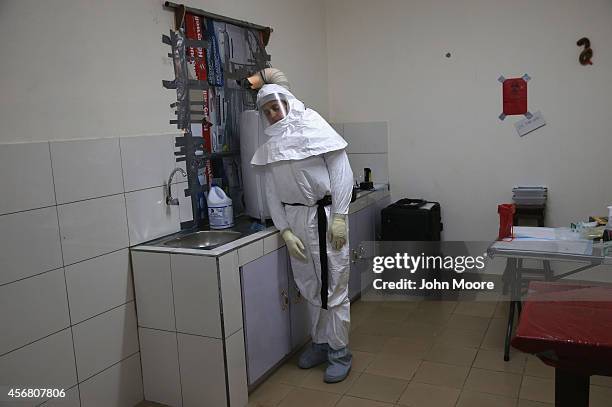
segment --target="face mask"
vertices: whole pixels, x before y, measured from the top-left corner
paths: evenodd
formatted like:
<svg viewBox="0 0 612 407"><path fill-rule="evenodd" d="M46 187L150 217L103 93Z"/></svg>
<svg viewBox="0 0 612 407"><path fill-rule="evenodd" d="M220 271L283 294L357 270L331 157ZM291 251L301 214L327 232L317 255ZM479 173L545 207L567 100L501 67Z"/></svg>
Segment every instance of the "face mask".
<svg viewBox="0 0 612 407"><path fill-rule="evenodd" d="M264 129L284 119L289 113L289 104L287 99L281 94L269 94L257 103L260 111L260 116L262 120Z"/></svg>

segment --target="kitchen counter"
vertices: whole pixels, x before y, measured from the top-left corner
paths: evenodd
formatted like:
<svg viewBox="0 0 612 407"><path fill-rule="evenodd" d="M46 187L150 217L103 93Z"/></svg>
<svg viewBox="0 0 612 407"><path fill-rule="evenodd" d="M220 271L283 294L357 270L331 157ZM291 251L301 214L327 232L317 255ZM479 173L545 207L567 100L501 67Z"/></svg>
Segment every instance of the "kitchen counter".
<svg viewBox="0 0 612 407"><path fill-rule="evenodd" d="M252 220L245 216L240 216L236 218L234 227L224 230L239 231L244 235L240 238L213 249L195 249L164 246L162 242L194 232L194 230L187 230L164 236L148 242L132 247L131 251L139 251L188 254L192 255L216 257L220 256L237 249L263 239L280 239L278 235L279 231L273 226L268 227L260 231L251 230ZM349 214L354 213L389 195L389 184L375 184L373 190L362 190L357 192L357 200L349 205Z"/></svg>
<svg viewBox="0 0 612 407"><path fill-rule="evenodd" d="M244 233L240 238L212 249L192 249L164 246L165 242L195 231L183 231L162 237L131 248L131 254L143 372L145 399L175 406L186 405L243 406L248 405L248 393L285 358L305 344L309 336L307 303L303 300L294 284L285 243L274 226L258 231L251 230L252 221L247 217L238 217L232 231ZM350 266L349 295L353 298L361 294L362 279L367 262L361 255L364 242L375 240L375 230L380 221L380 209L389 203L389 187L381 183L371 191L360 191L349 209L349 239L353 255ZM263 326L261 315L273 323Z"/></svg>

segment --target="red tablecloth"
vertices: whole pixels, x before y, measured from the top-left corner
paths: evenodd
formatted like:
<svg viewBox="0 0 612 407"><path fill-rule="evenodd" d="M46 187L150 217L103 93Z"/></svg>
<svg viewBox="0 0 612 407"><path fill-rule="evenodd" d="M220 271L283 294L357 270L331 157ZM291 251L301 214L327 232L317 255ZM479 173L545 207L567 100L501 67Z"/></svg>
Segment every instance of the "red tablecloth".
<svg viewBox="0 0 612 407"><path fill-rule="evenodd" d="M535 354L547 364L587 374L612 375L612 287L570 284L554 282L532 282L529 287L530 292L524 302L523 308L516 334L511 343L516 348L524 352Z"/></svg>

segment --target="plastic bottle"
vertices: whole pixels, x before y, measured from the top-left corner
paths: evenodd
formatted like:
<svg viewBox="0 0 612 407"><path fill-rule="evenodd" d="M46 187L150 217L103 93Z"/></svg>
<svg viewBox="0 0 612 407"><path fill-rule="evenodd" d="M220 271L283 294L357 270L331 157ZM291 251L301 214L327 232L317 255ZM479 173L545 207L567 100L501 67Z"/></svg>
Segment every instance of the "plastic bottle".
<svg viewBox="0 0 612 407"><path fill-rule="evenodd" d="M210 229L222 229L234 226L233 211L232 201L219 186L214 185L211 188L207 196L208 214Z"/></svg>

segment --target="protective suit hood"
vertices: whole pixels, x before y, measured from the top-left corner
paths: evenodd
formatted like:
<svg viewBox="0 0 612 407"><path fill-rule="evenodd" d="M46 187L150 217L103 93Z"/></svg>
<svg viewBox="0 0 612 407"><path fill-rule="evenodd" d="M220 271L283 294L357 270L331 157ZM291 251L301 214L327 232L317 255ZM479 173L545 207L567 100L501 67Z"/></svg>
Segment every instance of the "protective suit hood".
<svg viewBox="0 0 612 407"><path fill-rule="evenodd" d="M264 165L280 161L291 160L299 160L333 151L344 149L347 145L346 141L314 110L305 108L304 104L300 101L289 91L281 86L273 84L266 84L259 91L257 97L258 102L272 94L282 94L289 104L289 112L283 119L265 128L264 133L271 138L258 148L250 162L254 165Z"/></svg>

